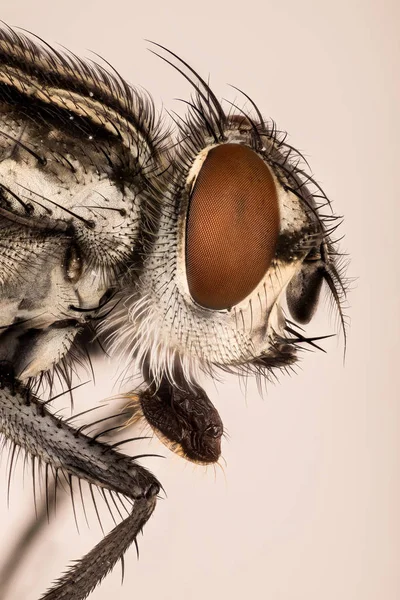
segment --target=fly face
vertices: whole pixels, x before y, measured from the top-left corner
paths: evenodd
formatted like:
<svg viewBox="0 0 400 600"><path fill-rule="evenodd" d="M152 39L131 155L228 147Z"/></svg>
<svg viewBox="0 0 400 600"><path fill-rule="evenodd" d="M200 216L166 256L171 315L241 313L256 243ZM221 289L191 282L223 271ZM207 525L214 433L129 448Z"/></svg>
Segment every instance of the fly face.
<svg viewBox="0 0 400 600"><path fill-rule="evenodd" d="M159 225L137 286L117 319L118 327L113 339L116 349L130 344L132 354L142 362L149 361L154 378L160 381L165 371L172 382L181 370L190 381L198 370L212 371L214 366L233 371L259 372L262 367L282 367L294 363L296 345L307 340L290 326L283 311L285 302L292 318L301 323L309 322L316 308L323 281L327 282L343 319L341 306L344 290L336 265L336 250L330 236L335 227L336 216L329 214L329 202L315 181L300 168L302 156L289 145L273 123L265 121L256 106L246 97L251 107L249 113L232 104L226 112L207 84L185 63L163 48L165 57L191 82L195 91L185 119L177 121L179 141L170 160L172 166L161 210Z"/></svg>

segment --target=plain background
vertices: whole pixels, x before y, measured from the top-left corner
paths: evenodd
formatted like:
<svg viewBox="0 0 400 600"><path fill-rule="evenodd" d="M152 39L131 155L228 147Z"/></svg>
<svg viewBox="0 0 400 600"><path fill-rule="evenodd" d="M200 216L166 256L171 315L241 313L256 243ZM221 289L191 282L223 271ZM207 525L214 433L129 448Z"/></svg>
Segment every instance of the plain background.
<svg viewBox="0 0 400 600"><path fill-rule="evenodd" d="M224 443L225 472L191 466L153 442L150 450L167 455L167 460L149 459L143 462L159 476L169 496L159 504L140 542L141 558L138 563L133 549L127 555L124 587L118 566L91 598L184 600L262 598L273 600L394 600L400 598L400 468L400 405L398 396L399 282L399 70L398 2L361 0L260 2L176 1L35 0L3 0L0 15L5 22L31 30L52 44L59 43L84 56L95 50L112 63L130 82L149 89L157 106L184 111L174 98L188 98L190 88L178 74L146 50L146 37L170 47L206 77L219 97L238 98L227 82L240 87L256 101L264 114L290 133L290 142L308 155L314 174L344 218L342 248L351 256L350 276L357 277L349 298L351 323L345 367L341 337L325 342L328 353L307 353L296 376L284 377L261 398L251 381L245 391L233 377L216 387L208 381L207 390L219 409L231 438ZM7 600L34 600L71 560L79 557L102 537L94 518L89 532L80 513L81 535L77 534L69 505L50 522L29 561L22 565L18 581ZM4 557L33 507L29 476L23 491L21 472L14 475L9 509L7 509L5 459L2 466L0 504L1 522L0 557ZM116 364L100 368L97 388L80 396L87 405L111 394ZM316 335L331 333L338 323L324 302L320 312L307 331Z"/></svg>

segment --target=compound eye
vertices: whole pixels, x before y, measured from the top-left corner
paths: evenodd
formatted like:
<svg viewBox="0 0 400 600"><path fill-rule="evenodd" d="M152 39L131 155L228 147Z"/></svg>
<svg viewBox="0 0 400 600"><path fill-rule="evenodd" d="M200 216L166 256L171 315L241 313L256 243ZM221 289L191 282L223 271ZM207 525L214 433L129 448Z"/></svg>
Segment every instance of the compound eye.
<svg viewBox="0 0 400 600"><path fill-rule="evenodd" d="M237 304L252 292L267 272L274 256L279 233L280 219L276 186L269 168L256 152L244 145L228 143L217 146L209 151L197 177L189 202L186 230L186 268L189 291L195 302L204 307L216 310L228 309Z"/></svg>

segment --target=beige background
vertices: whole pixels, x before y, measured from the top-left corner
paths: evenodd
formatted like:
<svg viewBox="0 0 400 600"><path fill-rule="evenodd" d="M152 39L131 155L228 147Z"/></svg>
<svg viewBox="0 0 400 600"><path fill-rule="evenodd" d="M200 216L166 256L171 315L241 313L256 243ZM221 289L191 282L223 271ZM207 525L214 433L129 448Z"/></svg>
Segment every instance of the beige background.
<svg viewBox="0 0 400 600"><path fill-rule="evenodd" d="M127 553L125 586L121 587L118 567L91 598L184 600L262 598L273 600L394 600L400 598L400 463L400 404L398 396L399 282L398 244L399 240L399 71L398 2L361 0L260 2L168 1L3 0L0 15L7 23L30 29L51 43L60 43L87 57L89 48L106 57L130 82L145 86L153 95L157 105L183 110L173 99L188 96L189 88L180 76L146 50L146 37L172 48L210 80L218 96L236 97L226 82L237 85L255 99L264 114L289 131L291 143L306 153L316 176L335 203L336 212L345 215L343 248L352 258L349 274L358 277L350 297L351 324L346 365L342 365L341 339L325 342L329 354L307 353L297 376L284 378L261 399L252 382L245 393L233 377L215 389L210 381L207 388L219 408L231 438L224 444L225 472L196 468L169 454L167 460L149 459L145 462L160 478L168 492L140 540L141 560L137 563L134 551ZM77 558L102 536L94 519L89 533L80 513L81 536L76 533L69 505L50 524L8 600L34 600L71 559ZM9 511L6 500L5 455L0 476L1 557L33 509L29 476L23 493L21 472L14 477ZM316 334L330 333L337 325L327 302L309 330ZM113 367L107 367L90 401L111 394ZM150 448L160 451L156 440Z"/></svg>

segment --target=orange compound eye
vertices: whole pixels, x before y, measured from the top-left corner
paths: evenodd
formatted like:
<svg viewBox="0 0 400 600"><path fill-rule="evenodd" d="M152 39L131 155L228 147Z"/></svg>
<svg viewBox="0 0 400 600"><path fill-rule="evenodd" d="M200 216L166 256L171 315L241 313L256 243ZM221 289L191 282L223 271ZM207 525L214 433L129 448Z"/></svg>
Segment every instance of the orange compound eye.
<svg viewBox="0 0 400 600"><path fill-rule="evenodd" d="M195 302L204 307L216 310L227 309L237 304L252 292L265 275L275 254L280 225L279 209L276 186L268 166L252 149L239 144L227 143L210 150L200 170L189 201L186 234L186 266L189 291Z"/></svg>

